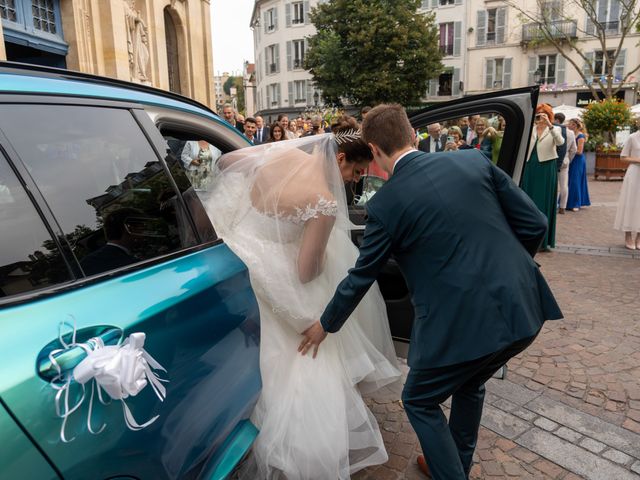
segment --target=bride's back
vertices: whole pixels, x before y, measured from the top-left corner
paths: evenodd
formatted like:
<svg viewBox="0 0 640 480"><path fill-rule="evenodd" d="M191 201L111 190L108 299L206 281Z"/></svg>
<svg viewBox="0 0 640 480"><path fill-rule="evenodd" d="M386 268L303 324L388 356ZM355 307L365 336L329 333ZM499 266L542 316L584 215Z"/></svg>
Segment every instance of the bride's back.
<svg viewBox="0 0 640 480"><path fill-rule="evenodd" d="M271 216L285 216L295 215L309 206L313 207L320 201L324 200L329 201L333 200L327 180L322 158L317 152L308 153L298 148L290 148L277 153L258 168L250 193L252 205L259 211Z"/></svg>

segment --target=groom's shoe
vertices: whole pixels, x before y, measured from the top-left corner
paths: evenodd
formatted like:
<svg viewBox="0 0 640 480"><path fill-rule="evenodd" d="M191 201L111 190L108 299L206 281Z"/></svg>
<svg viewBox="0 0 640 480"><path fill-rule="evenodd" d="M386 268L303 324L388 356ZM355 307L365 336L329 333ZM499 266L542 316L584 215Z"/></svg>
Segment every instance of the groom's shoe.
<svg viewBox="0 0 640 480"><path fill-rule="evenodd" d="M419 455L417 459L417 463L419 468L421 472L427 476L427 478L432 478L430 470L423 455Z"/></svg>

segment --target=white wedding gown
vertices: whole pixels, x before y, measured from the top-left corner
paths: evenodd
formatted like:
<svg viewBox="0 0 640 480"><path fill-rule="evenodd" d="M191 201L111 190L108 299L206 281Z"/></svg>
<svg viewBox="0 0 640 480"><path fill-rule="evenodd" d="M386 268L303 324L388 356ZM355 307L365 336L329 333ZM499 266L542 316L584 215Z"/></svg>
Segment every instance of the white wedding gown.
<svg viewBox="0 0 640 480"><path fill-rule="evenodd" d="M249 458L240 474L241 479L325 480L348 479L352 473L371 465L386 463L388 458L376 420L363 401L360 393L369 393L382 386L398 380L400 376L387 321L385 304L376 284L340 331L329 335L321 345L316 359L298 353L297 348L302 338L301 333L318 318L333 295L337 285L358 256L346 230L333 228L328 241L322 274L306 284L299 282L296 264L305 221L319 215L337 215L337 203L318 196L316 203L300 206L294 215L276 217L260 211L252 205L246 180L241 174L225 175L223 189L212 194L205 204L218 233L235 253L246 263L259 305L261 320L261 344L260 365L263 384L261 396L251 418L260 431ZM234 211L234 220L222 219L226 211Z"/></svg>

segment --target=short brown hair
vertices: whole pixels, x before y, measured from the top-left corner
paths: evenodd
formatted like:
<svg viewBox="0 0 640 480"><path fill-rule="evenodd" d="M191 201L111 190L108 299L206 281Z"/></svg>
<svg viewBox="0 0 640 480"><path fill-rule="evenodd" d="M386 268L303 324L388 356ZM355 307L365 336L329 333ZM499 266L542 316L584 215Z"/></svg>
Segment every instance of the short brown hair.
<svg viewBox="0 0 640 480"><path fill-rule="evenodd" d="M362 125L362 131L363 139L367 144L372 143L382 150L386 155L390 155L404 148L412 145L413 141L413 129L403 107L398 104L382 104L373 108L366 116Z"/></svg>

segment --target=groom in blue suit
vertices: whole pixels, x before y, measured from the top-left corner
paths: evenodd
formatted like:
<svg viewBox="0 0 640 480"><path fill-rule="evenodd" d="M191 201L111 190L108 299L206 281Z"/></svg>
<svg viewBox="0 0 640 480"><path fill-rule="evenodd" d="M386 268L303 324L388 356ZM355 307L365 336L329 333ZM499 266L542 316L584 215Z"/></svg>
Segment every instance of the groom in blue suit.
<svg viewBox="0 0 640 480"><path fill-rule="evenodd" d="M376 162L392 176L367 205L368 218L357 264L341 283L320 319L305 332L299 351L305 353L312 347L315 353L328 332L338 332L375 280L391 255L395 258L408 284L415 314L408 358L410 369L402 396L407 415L419 438L424 455L418 463L436 479L468 479L482 412L486 381L511 358L524 350L535 340L545 320L562 319L562 314L547 284L533 259L547 228L546 218L509 177L475 149L427 155L412 148L414 133L404 110L399 105L380 105L369 112L363 124L362 135L372 150ZM450 417L448 423L439 405L452 396Z"/></svg>

